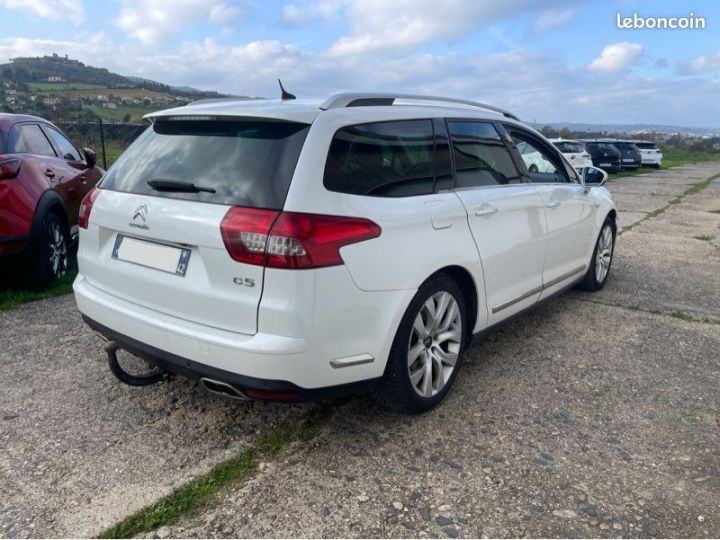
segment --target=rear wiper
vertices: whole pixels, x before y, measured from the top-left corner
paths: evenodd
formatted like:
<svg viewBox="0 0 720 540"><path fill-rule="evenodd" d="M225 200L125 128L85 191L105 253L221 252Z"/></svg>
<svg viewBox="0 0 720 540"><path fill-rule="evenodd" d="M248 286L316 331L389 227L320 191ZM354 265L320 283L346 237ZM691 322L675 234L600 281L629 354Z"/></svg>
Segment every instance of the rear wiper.
<svg viewBox="0 0 720 540"><path fill-rule="evenodd" d="M202 186L196 186L194 183L163 179L154 179L147 181L147 184L155 190L159 191L172 192L197 193L201 192L216 193L216 189Z"/></svg>

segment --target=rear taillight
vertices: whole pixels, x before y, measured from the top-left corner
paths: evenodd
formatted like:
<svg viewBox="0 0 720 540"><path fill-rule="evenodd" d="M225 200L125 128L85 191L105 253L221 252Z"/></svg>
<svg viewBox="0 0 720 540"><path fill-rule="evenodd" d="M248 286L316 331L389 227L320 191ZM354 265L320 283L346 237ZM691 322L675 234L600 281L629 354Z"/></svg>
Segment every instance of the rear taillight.
<svg viewBox="0 0 720 540"><path fill-rule="evenodd" d="M0 157L0 180L4 180L16 178L18 176L20 167L22 162L21 158L6 158Z"/></svg>
<svg viewBox="0 0 720 540"><path fill-rule="evenodd" d="M221 224L221 232L226 248L233 259L242 262L275 268L296 269L316 268L344 264L339 251L344 246L377 237L382 233L377 223L361 218L263 210L236 207L231 209L226 215Z"/></svg>
<svg viewBox="0 0 720 540"><path fill-rule="evenodd" d="M78 221L78 225L80 228L87 229L92 208L93 205L99 193L98 188L94 188L85 195L81 202L79 210Z"/></svg>

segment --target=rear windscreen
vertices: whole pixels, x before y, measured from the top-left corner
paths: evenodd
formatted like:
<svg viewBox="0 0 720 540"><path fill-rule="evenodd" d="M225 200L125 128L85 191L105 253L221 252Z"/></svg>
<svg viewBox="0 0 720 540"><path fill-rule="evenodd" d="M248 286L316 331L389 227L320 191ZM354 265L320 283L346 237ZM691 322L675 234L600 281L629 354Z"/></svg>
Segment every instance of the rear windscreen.
<svg viewBox="0 0 720 540"><path fill-rule="evenodd" d="M181 121L159 121L147 129L118 159L105 176L100 186L104 189L139 194L221 204L273 209L282 209L302 146L310 126L291 122L269 121L246 121L185 120ZM198 192L158 191L149 185L151 181L191 183L202 190Z"/></svg>
<svg viewBox="0 0 720 540"><path fill-rule="evenodd" d="M584 152L584 148L579 143L563 142L556 142L555 145L562 153L580 153Z"/></svg>
<svg viewBox="0 0 720 540"><path fill-rule="evenodd" d="M587 143L590 150L594 151L613 152L617 152L616 148L612 145L607 143Z"/></svg>
<svg viewBox="0 0 720 540"><path fill-rule="evenodd" d="M657 148L655 144L656 143L648 142L638 142L633 144L639 148L644 149L655 149Z"/></svg>

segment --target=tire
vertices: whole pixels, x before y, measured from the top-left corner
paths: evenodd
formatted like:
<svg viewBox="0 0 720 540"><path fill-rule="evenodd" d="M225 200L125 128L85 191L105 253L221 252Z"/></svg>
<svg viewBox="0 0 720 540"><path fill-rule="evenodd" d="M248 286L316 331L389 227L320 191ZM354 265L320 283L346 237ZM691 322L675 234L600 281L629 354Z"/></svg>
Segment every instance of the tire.
<svg viewBox="0 0 720 540"><path fill-rule="evenodd" d="M66 275L69 268L69 259L70 243L67 228L62 218L55 213L51 212L45 215L42 222L42 227L37 239L36 247L32 255L30 276L32 284L36 286L46 286Z"/></svg>
<svg viewBox="0 0 720 540"><path fill-rule="evenodd" d="M587 272L583 280L579 285L579 288L588 291L593 292L601 290L605 285L608 279L613 259L616 235L616 226L614 221L609 216L605 221L596 242L591 261Z"/></svg>
<svg viewBox="0 0 720 540"><path fill-rule="evenodd" d="M398 412L417 413L428 411L440 403L450 389L458 373L465 347L467 331L467 313L462 291L455 281L442 273L427 281L421 286L408 307L401 321L390 352L383 379L373 393L373 397L381 406ZM432 316L439 306L442 311L435 320Z"/></svg>

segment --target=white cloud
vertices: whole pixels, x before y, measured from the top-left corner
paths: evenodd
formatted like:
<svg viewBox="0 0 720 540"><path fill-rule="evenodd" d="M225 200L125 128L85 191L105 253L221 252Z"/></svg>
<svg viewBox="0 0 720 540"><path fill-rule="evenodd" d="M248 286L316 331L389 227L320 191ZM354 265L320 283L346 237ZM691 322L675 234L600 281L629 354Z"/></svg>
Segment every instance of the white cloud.
<svg viewBox="0 0 720 540"><path fill-rule="evenodd" d="M720 71L720 51L702 55L691 60L687 60L678 62L678 69L681 74L694 74L715 71Z"/></svg>
<svg viewBox="0 0 720 540"><path fill-rule="evenodd" d="M340 38L330 49L331 53L337 55L361 54L384 49L405 50L440 39L455 40L478 28L521 13L550 6L570 4L569 0L506 0L502 2L496 2L472 0L449 0L440 4L435 0L353 0L347 10L347 18L351 25L351 34Z"/></svg>
<svg viewBox="0 0 720 540"><path fill-rule="evenodd" d="M620 42L619 43L611 44L604 47L599 57L593 60L588 66L591 71L595 71L609 73L615 73L624 69L634 62L642 53L644 46L638 43Z"/></svg>
<svg viewBox="0 0 720 540"><path fill-rule="evenodd" d="M532 28L533 31L540 32L563 26L569 23L574 18L574 11L570 9L564 10L550 10L541 12L538 16Z"/></svg>
<svg viewBox="0 0 720 540"><path fill-rule="evenodd" d="M322 0L320 1L301 5L293 4L288 4L283 7L281 18L282 23L289 26L298 26L306 24L317 19L330 19L336 15L340 10L349 4L349 0Z"/></svg>
<svg viewBox="0 0 720 540"><path fill-rule="evenodd" d="M119 28L135 39L146 45L154 45L158 43L164 38L180 31L183 26L195 22L208 21L218 24L226 24L240 17L243 13L239 7L229 5L222 0L123 0L122 7L117 23Z"/></svg>
<svg viewBox="0 0 720 540"><path fill-rule="evenodd" d="M28 12L41 17L53 20L66 20L77 25L81 24L84 20L84 5L82 0L0 0L0 5L10 9L14 9Z"/></svg>

